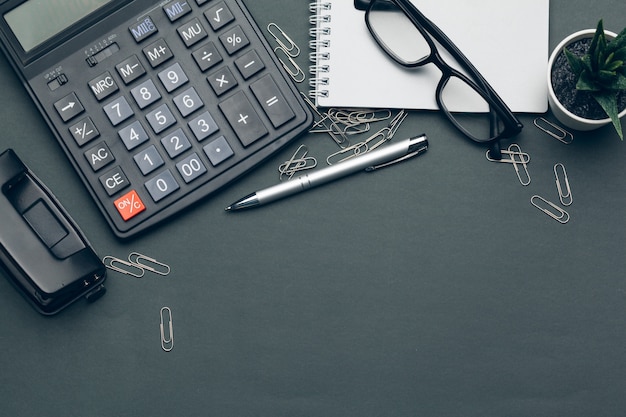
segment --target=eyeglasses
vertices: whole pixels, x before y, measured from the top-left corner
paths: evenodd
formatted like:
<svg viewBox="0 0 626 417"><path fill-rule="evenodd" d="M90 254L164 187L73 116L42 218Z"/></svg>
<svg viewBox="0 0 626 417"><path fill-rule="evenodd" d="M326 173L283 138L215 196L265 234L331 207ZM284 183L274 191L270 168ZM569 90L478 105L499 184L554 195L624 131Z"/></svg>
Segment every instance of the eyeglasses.
<svg viewBox="0 0 626 417"><path fill-rule="evenodd" d="M388 56L404 67L413 68L420 67L430 63L436 65L442 74L436 90L436 100L439 107L454 126L467 137L478 143L489 143L493 158L500 156L499 139L512 137L520 132L523 126L508 107L484 78L465 56L439 28L422 14L409 0L371 0L366 10L365 21L371 35ZM446 63L442 58L434 39L457 61L468 76ZM472 108L472 112L458 110Z"/></svg>

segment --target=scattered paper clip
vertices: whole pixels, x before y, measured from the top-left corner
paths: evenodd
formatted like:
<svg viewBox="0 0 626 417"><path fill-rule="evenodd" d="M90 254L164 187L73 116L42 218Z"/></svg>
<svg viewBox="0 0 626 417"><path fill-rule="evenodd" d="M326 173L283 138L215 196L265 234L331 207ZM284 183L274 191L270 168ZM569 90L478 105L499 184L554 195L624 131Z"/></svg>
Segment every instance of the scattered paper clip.
<svg viewBox="0 0 626 417"><path fill-rule="evenodd" d="M124 260L111 256L105 256L102 261L106 268L119 272L123 274L132 276L136 278L141 278L144 276L145 272L144 268L139 265L133 263L129 261Z"/></svg>
<svg viewBox="0 0 626 417"><path fill-rule="evenodd" d="M305 144L301 144L289 160L279 166L280 179L282 182L284 175L289 179L291 179L295 173L305 170L312 169L317 166L317 160L313 157L308 157L308 149Z"/></svg>
<svg viewBox="0 0 626 417"><path fill-rule="evenodd" d="M508 148L513 165L517 176L522 186L528 186L531 182L531 178L528 169L528 163L524 161L522 157L523 153L519 145L515 144L511 144ZM523 169L523 174L519 167L521 164ZM520 161L517 160L518 156L520 157Z"/></svg>
<svg viewBox="0 0 626 417"><path fill-rule="evenodd" d="M268 31L283 50L286 54L293 58L299 56L301 51L297 44L275 23L268 23L267 29Z"/></svg>
<svg viewBox="0 0 626 417"><path fill-rule="evenodd" d="M139 267L154 273L164 276L169 275L170 271L171 271L170 266L144 255L137 252L132 252L128 257L129 262L135 266ZM147 262L148 263L143 263L139 261Z"/></svg>
<svg viewBox="0 0 626 417"><path fill-rule="evenodd" d="M285 59L279 58L280 62L287 73L291 76L294 81L298 83L302 83L306 78L305 73L289 54L289 53L279 46L274 49L275 54L280 51L285 55Z"/></svg>
<svg viewBox="0 0 626 417"><path fill-rule="evenodd" d="M565 144L571 144L574 139L573 134L567 131L553 123L542 117L538 117L533 120L534 125L545 133L554 138Z"/></svg>
<svg viewBox="0 0 626 417"><path fill-rule="evenodd" d="M570 216L567 212L551 202L538 195L531 196L531 204L543 212L550 217L562 224L568 223Z"/></svg>
<svg viewBox="0 0 626 417"><path fill-rule="evenodd" d="M571 190L567 173L563 164L562 163L558 163L554 165L554 170L556 185L560 201L564 206L568 206L572 204L573 200ZM560 178L560 177L564 178L563 179L563 185Z"/></svg>
<svg viewBox="0 0 626 417"><path fill-rule="evenodd" d="M105 256L102 261L105 267L120 273L138 278L142 278L144 275L146 270L153 273L164 276L170 274L170 266L137 252L129 253L128 260L121 259L111 256Z"/></svg>
<svg viewBox="0 0 626 417"><path fill-rule="evenodd" d="M396 132L408 114L405 110L401 110L391 121L387 126L379 130L364 140L334 153L333 153L327 157L327 162L329 166L352 158L375 149L393 138Z"/></svg>
<svg viewBox="0 0 626 417"><path fill-rule="evenodd" d="M318 118L313 125L314 127L318 126L322 126L325 128L324 132L329 134L329 135L337 145L343 148L344 147L348 146L348 140L346 136L341 134L337 134L325 123L328 119L327 115L322 114L317 108L314 103L310 100L308 96L303 93L300 94L304 100L314 112Z"/></svg>
<svg viewBox="0 0 626 417"><path fill-rule="evenodd" d="M173 319L171 309L168 307L162 307L160 311L160 329L161 345L162 349L166 352L170 352L173 348L174 343L173 340ZM167 323L168 332L164 329L166 328L165 323Z"/></svg>
<svg viewBox="0 0 626 417"><path fill-rule="evenodd" d="M524 164L528 164L530 161L530 154L523 152L518 152L512 151L507 149L500 152L504 155L510 156L508 158L496 159L491 157L489 149L486 152L486 156L487 160L491 162L508 163L515 164L519 163ZM515 157L519 157L519 160L513 158Z"/></svg>

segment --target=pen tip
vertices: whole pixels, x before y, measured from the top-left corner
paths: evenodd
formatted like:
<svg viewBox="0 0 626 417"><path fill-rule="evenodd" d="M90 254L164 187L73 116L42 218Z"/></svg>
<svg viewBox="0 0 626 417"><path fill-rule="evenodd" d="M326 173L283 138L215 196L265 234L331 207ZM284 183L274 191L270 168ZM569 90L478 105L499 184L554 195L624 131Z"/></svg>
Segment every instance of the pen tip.
<svg viewBox="0 0 626 417"><path fill-rule="evenodd" d="M232 206L229 206L225 208L225 211L231 211L232 210Z"/></svg>

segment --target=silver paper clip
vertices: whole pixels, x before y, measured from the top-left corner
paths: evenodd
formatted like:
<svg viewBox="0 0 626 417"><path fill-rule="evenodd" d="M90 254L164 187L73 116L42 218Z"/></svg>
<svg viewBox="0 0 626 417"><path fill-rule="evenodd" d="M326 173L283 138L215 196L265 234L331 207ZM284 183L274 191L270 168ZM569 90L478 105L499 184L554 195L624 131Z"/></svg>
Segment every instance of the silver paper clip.
<svg viewBox="0 0 626 417"><path fill-rule="evenodd" d="M571 144L574 138L572 133L565 130L553 123L542 117L539 117L533 120L534 125L545 133L554 138L565 144Z"/></svg>
<svg viewBox="0 0 626 417"><path fill-rule="evenodd" d="M280 62L287 73L291 76L294 81L298 83L302 83L306 79L306 75L296 62L293 59L286 50L279 46L274 49L274 53L281 51L285 55L286 61L279 57Z"/></svg>
<svg viewBox="0 0 626 417"><path fill-rule="evenodd" d="M556 185L560 201L564 206L568 206L572 204L573 200L571 190L567 173L563 164L562 163L558 163L554 165L554 170ZM564 178L563 179L563 185L561 182L560 177Z"/></svg>
<svg viewBox="0 0 626 417"><path fill-rule="evenodd" d="M137 252L132 252L128 257L128 261L135 266L163 276L169 275L170 271L170 267L166 264L144 255ZM148 263L143 263L139 261L147 262Z"/></svg>
<svg viewBox="0 0 626 417"><path fill-rule="evenodd" d="M393 138L398 129L408 114L405 110L401 110L391 121L389 125L379 130L363 141L343 149L328 156L327 161L328 165L344 161L375 149ZM347 153L351 153L349 155L339 159L340 160L333 160Z"/></svg>
<svg viewBox="0 0 626 417"><path fill-rule="evenodd" d="M162 307L160 311L160 329L161 345L162 349L166 352L170 352L173 348L173 322L171 309L168 307ZM166 333L165 326L166 321L167 323L168 330Z"/></svg>
<svg viewBox="0 0 626 417"><path fill-rule="evenodd" d="M322 126L326 129L324 132L328 133L330 137L334 140L337 145L343 148L347 146L348 142L347 137L344 135L338 134L340 135L335 134L326 124L326 120L328 120L328 116L321 113L320 112L315 105L309 98L308 96L303 93L300 93L303 99L315 113L319 119L314 123L314 127L317 126ZM314 133L311 129L309 132Z"/></svg>
<svg viewBox="0 0 626 417"><path fill-rule="evenodd" d="M280 46L286 54L293 58L294 58L300 55L300 49L296 43L276 24L272 22L268 24L267 29L268 31Z"/></svg>
<svg viewBox="0 0 626 417"><path fill-rule="evenodd" d="M564 210L557 206L553 203L549 201L538 195L531 196L531 204L543 212L550 217L562 224L564 224L568 222L570 218L569 214Z"/></svg>
<svg viewBox="0 0 626 417"><path fill-rule="evenodd" d="M490 152L488 149L486 152L486 157L488 161L493 162L505 163L518 164L516 163L528 164L530 161L530 154L523 152L516 152L509 150L502 150L501 153L510 157L507 159L503 158L498 160L490 156ZM513 158L514 156L518 156L519 160Z"/></svg>
<svg viewBox="0 0 626 417"><path fill-rule="evenodd" d="M282 181L284 175L291 179L295 173L305 170L312 169L317 166L317 160L313 157L308 157L308 149L305 144L301 144L289 160L279 166L280 180Z"/></svg>
<svg viewBox="0 0 626 417"><path fill-rule="evenodd" d="M531 182L531 178L529 174L527 162L524 162L522 157L523 153L519 145L515 144L511 144L508 148L513 165L517 176L520 182L523 186L528 186ZM520 163L523 168L524 173L523 175L519 167ZM517 158L520 155L520 160L518 163Z"/></svg>
<svg viewBox="0 0 626 417"><path fill-rule="evenodd" d="M105 256L102 261L106 268L119 272L123 274L132 276L136 278L141 278L144 276L145 272L144 268L140 265L111 256Z"/></svg>

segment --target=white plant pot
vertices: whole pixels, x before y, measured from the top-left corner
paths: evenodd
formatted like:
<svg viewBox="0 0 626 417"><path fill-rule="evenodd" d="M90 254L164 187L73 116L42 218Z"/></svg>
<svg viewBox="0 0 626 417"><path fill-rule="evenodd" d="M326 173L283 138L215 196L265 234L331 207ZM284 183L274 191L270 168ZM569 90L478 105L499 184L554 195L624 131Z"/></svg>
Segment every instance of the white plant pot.
<svg viewBox="0 0 626 417"><path fill-rule="evenodd" d="M548 97L549 105L555 117L564 125L574 130L585 131L593 130L604 126L611 123L611 119L607 117L599 120L587 119L580 117L572 113L563 106L557 99L552 86L551 77L552 68L555 60L564 47L578 40L585 38L593 38L596 29L586 29L574 33L565 38L553 51L549 59L547 76L548 88ZM608 39L613 39L618 35L605 29L605 34ZM620 119L626 115L626 109L619 113Z"/></svg>

